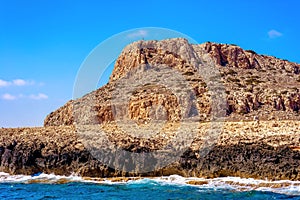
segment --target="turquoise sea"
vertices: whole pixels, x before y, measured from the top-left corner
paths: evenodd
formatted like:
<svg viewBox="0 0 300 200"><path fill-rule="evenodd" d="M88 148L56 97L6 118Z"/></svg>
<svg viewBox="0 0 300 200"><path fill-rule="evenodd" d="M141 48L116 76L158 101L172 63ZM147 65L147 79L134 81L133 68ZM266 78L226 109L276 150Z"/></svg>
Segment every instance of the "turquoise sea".
<svg viewBox="0 0 300 200"><path fill-rule="evenodd" d="M150 178L144 178L136 180L130 180L126 182L113 182L110 180L89 180L76 176L68 176L70 177L42 174L35 176L25 176L19 175L15 176L11 176L5 173L0 173L0 199L153 199L219 199L300 199L300 182L284 181L273 181L248 179L244 179L233 177L229 177L210 179L185 178L175 175L166 177ZM186 184L190 181L195 181L203 184L199 185L194 185Z"/></svg>

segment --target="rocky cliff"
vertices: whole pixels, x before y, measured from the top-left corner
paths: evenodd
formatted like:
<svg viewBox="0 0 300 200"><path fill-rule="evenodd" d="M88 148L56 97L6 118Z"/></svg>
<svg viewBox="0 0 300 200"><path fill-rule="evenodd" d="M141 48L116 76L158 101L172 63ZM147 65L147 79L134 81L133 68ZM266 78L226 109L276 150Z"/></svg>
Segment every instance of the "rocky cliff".
<svg viewBox="0 0 300 200"><path fill-rule="evenodd" d="M79 115L75 118L80 118L81 123L92 124L98 124L107 121L113 121L114 115L112 111L113 104L112 99L112 92L116 87L116 83L125 76L132 72L138 67L146 64L156 66L167 65L181 73L185 80L191 87L195 93L197 100L197 108L200 114L201 120L210 120L211 103L210 90L207 86L208 81L204 79L207 75L202 72L201 65L196 63L197 59L202 58L208 55L214 66L220 73L222 82L226 91L226 120L252 120L256 118L263 120L299 119L300 101L300 65L270 56L260 55L250 50L244 50L236 45L218 44L209 42L198 45L189 44L187 40L181 39L171 39L162 41L141 41L131 44L125 48L117 60L108 84L101 88L73 102L69 102L61 108L47 116L45 120L45 126L68 125L73 124L74 120L73 115ZM150 99L145 94L143 99L139 100L139 105L131 105L129 109L135 109L129 111L132 118L144 118L148 115L147 106L153 103L157 103L158 99ZM149 86L149 93L153 92ZM167 106L171 100L164 104ZM142 110L147 110L144 115ZM83 107L88 104L88 108ZM94 113L92 118L90 113ZM92 102L93 106L89 106Z"/></svg>
<svg viewBox="0 0 300 200"><path fill-rule="evenodd" d="M175 174L204 177L235 176L259 178L300 180L299 158L300 140L299 120L300 102L300 65L273 57L260 55L250 50L244 50L235 45L219 44L208 42L200 45L190 44L184 39L171 39L160 41L139 41L126 46L118 58L108 84L78 99L70 101L57 110L49 114L45 120L45 128L0 129L0 170L12 173L33 174L39 172L62 174L76 173L85 176L107 177L116 176L157 176ZM134 169L126 170L134 159L114 152L104 151L101 159L96 159L93 154L93 144L98 142L95 128L105 130L110 142L127 152L138 153L146 153L164 149L176 136L172 130L182 130L183 136L194 135L190 145L174 162L150 172L138 173ZM205 153L199 151L209 139L215 140ZM109 166L113 153L121 163L113 163L118 169ZM146 131L161 129L150 138L144 137ZM221 117L215 123L221 125L216 129L212 128L213 117ZM166 151L176 151L182 144L176 144ZM214 136L207 134L208 130L218 133ZM224 102L214 104L214 100L219 98ZM142 161L139 165L146 167L150 164ZM150 125L162 121L168 122L155 126ZM135 122L122 124L126 119ZM125 130L136 133L130 136ZM216 90L215 83L220 83ZM216 112L222 114L214 116ZM142 131L144 135L139 135Z"/></svg>

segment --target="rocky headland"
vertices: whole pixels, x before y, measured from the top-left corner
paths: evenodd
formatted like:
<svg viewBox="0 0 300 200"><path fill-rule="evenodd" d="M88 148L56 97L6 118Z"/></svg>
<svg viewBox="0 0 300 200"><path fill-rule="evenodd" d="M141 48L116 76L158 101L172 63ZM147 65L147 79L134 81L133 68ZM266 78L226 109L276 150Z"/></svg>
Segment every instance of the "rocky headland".
<svg viewBox="0 0 300 200"><path fill-rule="evenodd" d="M160 41L139 41L126 46L117 60L108 84L78 99L70 101L57 110L51 113L45 118L44 127L30 128L0 129L0 171L8 172L14 174L34 174L40 172L60 174L67 174L76 173L83 176L98 177L133 176L156 176L176 174L184 176L210 177L231 176L249 177L258 178L300 180L300 114L300 65L270 56L260 55L250 50L244 50L236 45L220 44L208 42L200 45L188 43L186 39L171 39ZM139 153L156 151L167 145L170 140L175 137L171 128L165 127L158 133L149 139L139 138L125 133L116 126L126 117L135 122L142 130L155 120L164 120L171 123L172 127L183 126L187 135L193 132L193 139L190 145L177 160L163 167L149 172L139 173L134 170L125 170L127 161L114 168L91 155L91 149L87 147L85 138L80 133L80 127L87 126L89 131L96 127L107 131L108 137L113 144L129 152ZM161 88L154 84L145 84L141 87L133 88L123 84L127 77L134 77L134 74L145 74L151 65L159 68L165 65L178 72L183 82L170 81ZM207 131L212 129L211 125L215 109L224 115L214 123L222 125L213 131L217 133L213 143L207 152L201 155L203 145L207 138ZM214 96L211 85L216 81L221 81L224 91L220 108L212 107ZM185 105L179 100L173 90L177 91L186 84L194 96ZM127 103L121 98L116 98L121 84L124 90L132 91ZM217 76L208 72L201 68L205 65L212 65L218 72ZM155 70L154 76L170 77L170 71L161 70ZM128 126L125 130L138 130ZM146 76L148 81L156 77ZM184 109L180 109L180 105L184 105Z"/></svg>

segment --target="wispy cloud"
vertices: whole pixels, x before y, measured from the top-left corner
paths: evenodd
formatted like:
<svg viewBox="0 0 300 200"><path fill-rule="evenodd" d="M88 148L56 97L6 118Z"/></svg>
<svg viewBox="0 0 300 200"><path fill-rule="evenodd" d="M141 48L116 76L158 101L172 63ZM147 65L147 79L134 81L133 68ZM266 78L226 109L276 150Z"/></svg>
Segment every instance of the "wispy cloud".
<svg viewBox="0 0 300 200"><path fill-rule="evenodd" d="M280 32L276 30L272 29L273 30L268 31L268 35L270 39L274 39L282 36L283 34Z"/></svg>
<svg viewBox="0 0 300 200"><path fill-rule="evenodd" d="M4 100L13 100L17 99L17 97L13 95L6 93L7 94L3 94L1 98Z"/></svg>
<svg viewBox="0 0 300 200"><path fill-rule="evenodd" d="M22 79L16 79L12 81L13 85L18 86L32 85L35 83L32 81L26 81Z"/></svg>
<svg viewBox="0 0 300 200"><path fill-rule="evenodd" d="M39 100L48 99L48 96L42 93L37 94L39 95L32 95L34 94L30 95L29 96L30 99Z"/></svg>
<svg viewBox="0 0 300 200"><path fill-rule="evenodd" d="M145 30L138 30L138 31L128 34L127 37L131 38L146 37L148 34L149 33Z"/></svg>
<svg viewBox="0 0 300 200"><path fill-rule="evenodd" d="M0 87L6 87L12 84L10 83L12 82L10 82L3 80L0 79Z"/></svg>
<svg viewBox="0 0 300 200"><path fill-rule="evenodd" d="M0 87L16 86L34 85L34 81L29 81L21 79L17 79L10 81L8 81L0 79Z"/></svg>
<svg viewBox="0 0 300 200"><path fill-rule="evenodd" d="M25 99L40 100L44 100L49 98L48 97L47 95L42 93L36 94L25 95L21 94L17 95L13 95L8 93L6 93L1 96L2 101L3 100L7 100L12 101L10 100Z"/></svg>

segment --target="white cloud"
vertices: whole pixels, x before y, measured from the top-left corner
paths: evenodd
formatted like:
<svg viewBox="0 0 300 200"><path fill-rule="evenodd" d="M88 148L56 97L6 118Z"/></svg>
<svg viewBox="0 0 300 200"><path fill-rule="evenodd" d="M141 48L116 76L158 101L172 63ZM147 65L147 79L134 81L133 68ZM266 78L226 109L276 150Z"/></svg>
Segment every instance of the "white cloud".
<svg viewBox="0 0 300 200"><path fill-rule="evenodd" d="M283 35L282 33L276 30L272 29L273 30L268 31L268 35L270 39L272 39L280 37Z"/></svg>
<svg viewBox="0 0 300 200"><path fill-rule="evenodd" d="M48 99L48 96L42 93L37 94L39 95L32 95L34 94L30 95L29 96L30 99L39 100Z"/></svg>
<svg viewBox="0 0 300 200"><path fill-rule="evenodd" d="M13 100L17 99L17 97L7 93L5 94L3 94L2 97L3 100Z"/></svg>
<svg viewBox="0 0 300 200"><path fill-rule="evenodd" d="M27 84L27 82L25 80L21 79L15 79L17 80L13 80L13 84L17 86L23 86Z"/></svg>
<svg viewBox="0 0 300 200"><path fill-rule="evenodd" d="M39 100L43 100L48 99L48 96L45 94L41 93L37 94L25 95L21 94L17 95L12 95L8 93L1 95L1 99L6 100L10 100L25 99Z"/></svg>
<svg viewBox="0 0 300 200"><path fill-rule="evenodd" d="M0 93L0 99L5 100L11 100L24 99L41 100L48 99L48 97L47 95L42 93L36 94L25 95L23 94L14 95L7 93L6 93L2 95ZM43 83L35 83L34 81L30 81L22 79L16 79L9 81L4 80L0 79L0 88L2 87L6 87L13 86L20 87L28 85L33 85L42 86L45 84Z"/></svg>
<svg viewBox="0 0 300 200"><path fill-rule="evenodd" d="M0 87L6 87L12 84L10 83L12 82L10 82L0 79Z"/></svg>
<svg viewBox="0 0 300 200"><path fill-rule="evenodd" d="M148 34L149 33L145 30L138 30L138 31L128 34L127 37L131 38L146 37Z"/></svg>
<svg viewBox="0 0 300 200"><path fill-rule="evenodd" d="M7 81L0 79L0 87L7 87L12 85L14 86L18 86L33 85L34 83L34 81L29 81L21 79L16 79L11 81Z"/></svg>

